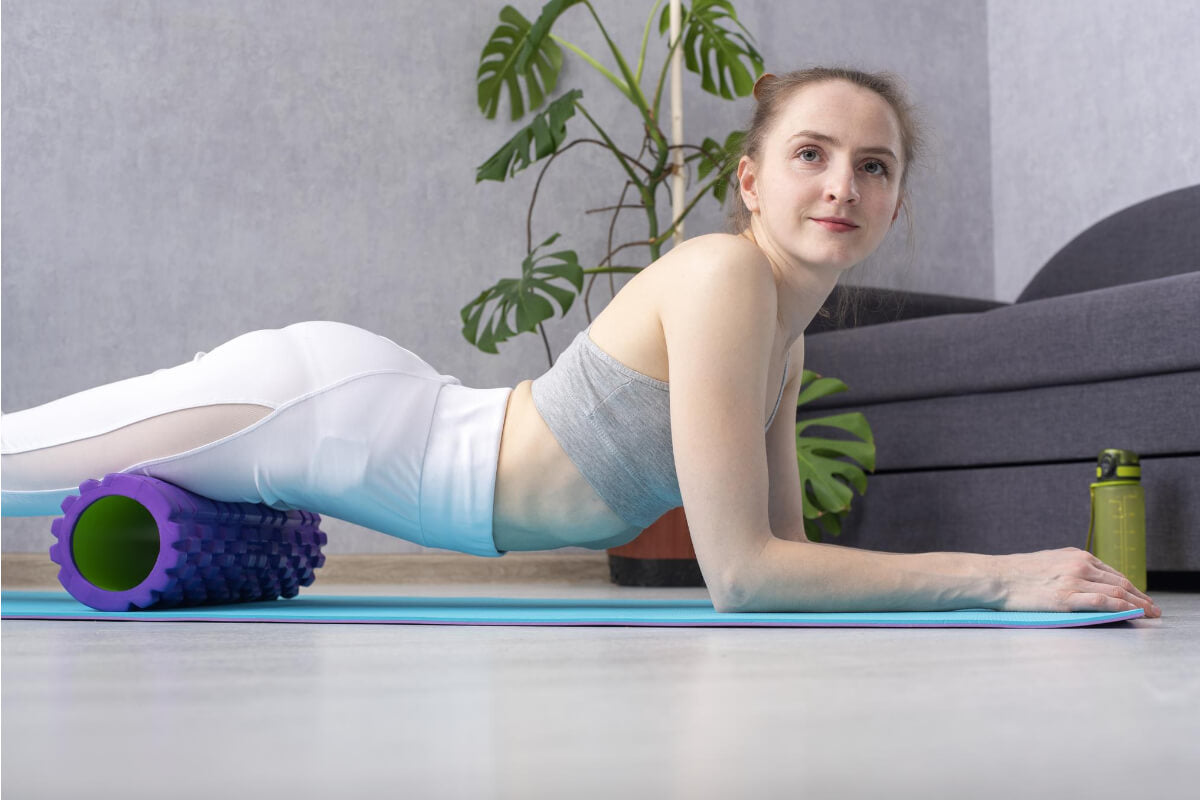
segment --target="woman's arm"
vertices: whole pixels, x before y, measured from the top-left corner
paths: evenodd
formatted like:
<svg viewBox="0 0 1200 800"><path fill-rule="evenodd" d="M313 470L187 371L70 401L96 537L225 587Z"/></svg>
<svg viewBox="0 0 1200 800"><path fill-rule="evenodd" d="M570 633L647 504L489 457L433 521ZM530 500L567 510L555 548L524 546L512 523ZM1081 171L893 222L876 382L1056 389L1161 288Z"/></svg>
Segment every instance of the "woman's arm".
<svg viewBox="0 0 1200 800"><path fill-rule="evenodd" d="M768 472L763 420L770 356L778 330L776 288L769 263L755 245L736 236L710 235L685 242L688 281L664 299L660 312L669 360L670 420L676 473L697 560L716 610L729 610L730 591L749 560L757 558L766 540L772 538L768 510Z"/></svg>
<svg viewBox="0 0 1200 800"><path fill-rule="evenodd" d="M1074 549L1008 556L956 553L895 554L776 538L773 528L788 536L795 516L797 483L780 484L782 502L776 504L776 519L770 518L768 451L761 424L770 352L776 333L777 302L770 267L756 247L742 239L715 235L692 241L688 283L665 301L661 313L669 360L671 427L677 477L699 566L717 611L948 610L981 606L1014 610L1119 610L1150 602L1118 574L1087 553ZM776 460L796 471L794 449L775 448L789 457Z"/></svg>
<svg viewBox="0 0 1200 800"><path fill-rule="evenodd" d="M794 379L773 425L772 449L779 481L771 504L768 447L761 424L770 350L776 334L777 299L769 265L752 244L730 237L715 236L693 241L688 285L665 301L661 316L668 350L672 437L677 475L697 560L717 611L806 611L962 608L997 601L993 580L982 571L985 557L945 554L945 558L888 554L778 539L802 522L795 444L794 407L799 381Z"/></svg>
<svg viewBox="0 0 1200 800"><path fill-rule="evenodd" d="M801 611L822 612L950 610L968 608L998 608L1004 600L1003 582L994 555L945 552L911 554L887 553L812 542L772 538L732 588L730 604L735 611Z"/></svg>
<svg viewBox="0 0 1200 800"><path fill-rule="evenodd" d="M1142 608L1150 619L1161 616L1161 610L1123 575L1088 552L1073 547L1007 555L943 552L904 554L873 551L806 541L789 541L773 537L731 587L726 601L730 611L929 611L981 608L1015 611L1124 611Z"/></svg>
<svg viewBox="0 0 1200 800"><path fill-rule="evenodd" d="M804 531L802 487L798 475L795 412L803 366L803 338L793 347L792 376L785 388L783 401L766 439L770 476L770 525L775 538L768 541L736 586L731 604L741 611L829 611L950 610L974 607L997 607L1002 591L994 560L990 556L966 553L895 554L810 542Z"/></svg>
<svg viewBox="0 0 1200 800"><path fill-rule="evenodd" d="M899 554L809 542L803 526L801 487L798 478L792 414L779 414L768 436L768 458L770 466L770 525L773 535L729 589L729 610L751 611L949 610L981 607L1015 611L1120 611L1143 608L1148 618L1162 616L1154 602L1117 571L1086 551L1072 548L997 556L956 552ZM785 398L794 408L796 395L785 388Z"/></svg>

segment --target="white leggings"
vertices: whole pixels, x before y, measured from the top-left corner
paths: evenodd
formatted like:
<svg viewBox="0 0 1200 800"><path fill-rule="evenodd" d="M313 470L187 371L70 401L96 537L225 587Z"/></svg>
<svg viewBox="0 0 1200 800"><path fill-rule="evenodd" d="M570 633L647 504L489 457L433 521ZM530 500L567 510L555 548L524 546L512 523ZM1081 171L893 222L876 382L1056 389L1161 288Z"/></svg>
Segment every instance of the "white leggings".
<svg viewBox="0 0 1200 800"><path fill-rule="evenodd" d="M427 546L498 557L491 530L499 446L510 388L475 389L437 371L418 356L386 338L344 323L316 321L244 334L184 364L94 388L0 418L3 516L58 515L61 502L86 479L121 472L153 476L214 500L265 503L276 509L302 509L341 519Z"/></svg>

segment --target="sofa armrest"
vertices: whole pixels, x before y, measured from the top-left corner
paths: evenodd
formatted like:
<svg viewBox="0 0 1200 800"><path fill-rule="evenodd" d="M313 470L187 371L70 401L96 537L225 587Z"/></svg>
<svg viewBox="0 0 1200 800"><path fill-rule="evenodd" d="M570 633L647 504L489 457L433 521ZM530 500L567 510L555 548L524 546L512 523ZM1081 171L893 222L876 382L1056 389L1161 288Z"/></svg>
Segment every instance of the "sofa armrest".
<svg viewBox="0 0 1200 800"><path fill-rule="evenodd" d="M1093 382L1198 369L1200 360L1200 271L1012 305L980 313L951 314L806 336L805 368L843 380L851 391L813 401L811 409Z"/></svg>

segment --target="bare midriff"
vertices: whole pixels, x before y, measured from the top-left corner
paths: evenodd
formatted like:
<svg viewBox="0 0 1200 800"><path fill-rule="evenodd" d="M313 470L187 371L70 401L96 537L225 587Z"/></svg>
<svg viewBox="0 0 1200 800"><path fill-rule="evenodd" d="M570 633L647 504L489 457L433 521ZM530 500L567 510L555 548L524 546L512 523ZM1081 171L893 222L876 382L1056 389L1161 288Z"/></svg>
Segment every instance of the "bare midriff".
<svg viewBox="0 0 1200 800"><path fill-rule="evenodd" d="M604 502L564 451L533 402L530 379L519 383L510 394L501 438L495 490L493 520L494 539L498 549L520 551L553 549L568 546L602 549L630 542L643 528L629 525ZM661 320L659 299L671 290L672 282L686 281L686 259L672 259L671 253L635 275L592 322L589 335L599 348L638 372L669 383L667 348ZM781 337L775 365L770 379L777 388L782 376L784 355ZM777 394L773 390L765 401L764 420L773 410Z"/></svg>
<svg viewBox="0 0 1200 800"><path fill-rule="evenodd" d="M553 549L568 546L579 546L600 549L630 541L640 533L641 527L631 527L608 507L582 475L555 438L533 403L530 379L518 384L510 395L501 440L496 480L493 520L495 543L498 549L520 551Z"/></svg>

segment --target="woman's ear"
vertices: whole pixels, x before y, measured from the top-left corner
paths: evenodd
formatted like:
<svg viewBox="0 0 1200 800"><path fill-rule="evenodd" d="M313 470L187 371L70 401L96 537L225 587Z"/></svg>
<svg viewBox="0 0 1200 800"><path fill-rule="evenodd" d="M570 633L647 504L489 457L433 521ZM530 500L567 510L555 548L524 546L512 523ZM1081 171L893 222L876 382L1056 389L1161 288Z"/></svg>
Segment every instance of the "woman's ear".
<svg viewBox="0 0 1200 800"><path fill-rule="evenodd" d="M743 155L740 160L737 169L738 186L741 197L748 211L753 212L759 211L757 199L757 188L756 177L753 170L753 163L749 156Z"/></svg>

